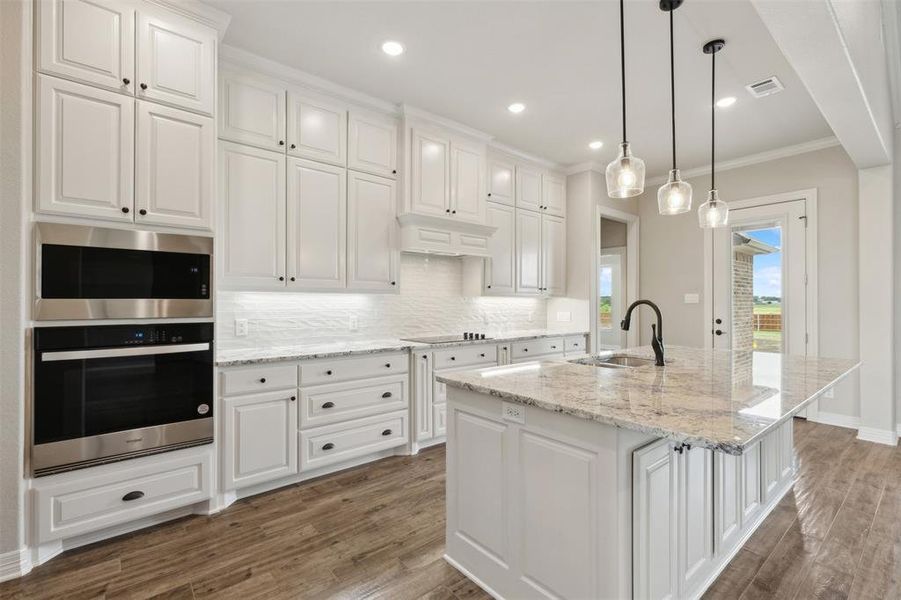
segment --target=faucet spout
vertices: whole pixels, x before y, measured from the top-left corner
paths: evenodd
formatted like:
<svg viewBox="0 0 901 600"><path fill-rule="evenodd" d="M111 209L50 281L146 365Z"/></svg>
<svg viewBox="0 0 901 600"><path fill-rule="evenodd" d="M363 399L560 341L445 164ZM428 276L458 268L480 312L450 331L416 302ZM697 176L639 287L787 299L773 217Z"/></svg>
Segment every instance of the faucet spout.
<svg viewBox="0 0 901 600"><path fill-rule="evenodd" d="M661 311L655 303L649 300L643 299L634 302L629 306L624 317L621 322L621 328L624 332L630 329L632 312L639 306L644 304L650 307L655 313L657 322L651 325L652 331L652 339L651 344L655 354L655 361L657 366L665 366L665 352L663 340L663 323Z"/></svg>

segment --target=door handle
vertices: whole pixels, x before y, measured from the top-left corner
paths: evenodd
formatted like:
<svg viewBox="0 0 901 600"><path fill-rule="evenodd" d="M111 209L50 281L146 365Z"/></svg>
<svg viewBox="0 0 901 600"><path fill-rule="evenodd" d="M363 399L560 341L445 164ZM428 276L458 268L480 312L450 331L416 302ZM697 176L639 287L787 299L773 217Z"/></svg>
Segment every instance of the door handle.
<svg viewBox="0 0 901 600"><path fill-rule="evenodd" d="M41 362L50 362L70 360L84 360L89 359L155 355L205 351L210 349L210 343L197 343L195 344L179 344L142 347L134 347L73 351L62 351L44 352L41 357Z"/></svg>
<svg viewBox="0 0 901 600"><path fill-rule="evenodd" d="M725 332L722 330L718 329L714 331L715 335L720 336L727 332Z"/></svg>

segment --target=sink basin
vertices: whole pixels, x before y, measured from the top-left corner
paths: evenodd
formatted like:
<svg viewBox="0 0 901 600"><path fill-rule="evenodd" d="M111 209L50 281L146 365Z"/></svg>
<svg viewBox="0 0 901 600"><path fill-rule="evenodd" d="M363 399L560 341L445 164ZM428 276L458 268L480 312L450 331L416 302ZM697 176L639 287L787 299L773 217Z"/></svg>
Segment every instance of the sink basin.
<svg viewBox="0 0 901 600"><path fill-rule="evenodd" d="M595 356L573 360L570 362L604 368L632 368L646 366L655 364L655 359L650 359L624 355L611 355L607 356Z"/></svg>

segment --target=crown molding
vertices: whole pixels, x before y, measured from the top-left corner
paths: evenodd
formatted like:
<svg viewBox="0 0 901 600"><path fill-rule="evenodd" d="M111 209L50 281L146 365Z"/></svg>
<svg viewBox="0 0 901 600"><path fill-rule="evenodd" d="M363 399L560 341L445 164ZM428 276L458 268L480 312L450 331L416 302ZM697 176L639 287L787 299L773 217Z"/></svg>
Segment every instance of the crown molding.
<svg viewBox="0 0 901 600"><path fill-rule="evenodd" d="M197 0L143 0L147 3L159 6L167 10L217 30L220 43L223 38L232 18L230 14L212 7Z"/></svg>
<svg viewBox="0 0 901 600"><path fill-rule="evenodd" d="M452 130L460 134L488 143L493 137L492 135L459 122L427 111L408 104L400 104L400 113L406 118L418 119L430 122Z"/></svg>
<svg viewBox="0 0 901 600"><path fill-rule="evenodd" d="M540 167L565 173L565 169L563 165L530 153L518 149L498 141L496 139L492 139L489 144L489 148L494 151L507 155L512 158L521 160L532 163Z"/></svg>
<svg viewBox="0 0 901 600"><path fill-rule="evenodd" d="M835 136L823 138L750 155L717 163L717 172L724 171L780 159L837 146L839 142ZM705 175L710 173L710 165L701 167L680 170L682 178L687 179ZM654 177L646 180L645 187L662 184L667 181L668 174Z"/></svg>
<svg viewBox="0 0 901 600"><path fill-rule="evenodd" d="M588 161L584 162L566 166L565 172L567 176L576 174L587 171L593 171L604 174L606 170L606 166L596 161Z"/></svg>
<svg viewBox="0 0 901 600"><path fill-rule="evenodd" d="M266 75L281 80L286 83L299 85L338 100L397 117L400 113L398 105L335 83L329 80L322 78L230 45L222 44L219 49L220 68L227 69L231 68L248 69L257 75Z"/></svg>

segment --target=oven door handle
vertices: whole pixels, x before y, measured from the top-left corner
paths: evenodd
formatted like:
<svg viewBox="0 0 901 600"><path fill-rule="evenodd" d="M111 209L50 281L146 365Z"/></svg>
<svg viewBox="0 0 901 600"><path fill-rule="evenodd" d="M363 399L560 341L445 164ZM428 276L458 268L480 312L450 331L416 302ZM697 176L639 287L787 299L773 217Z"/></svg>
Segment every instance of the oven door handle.
<svg viewBox="0 0 901 600"><path fill-rule="evenodd" d="M170 354L190 352L206 351L210 349L210 343L197 343L195 344L182 344L159 346L117 348L87 350L65 351L43 352L41 358L42 362L47 362L104 358L125 357Z"/></svg>

